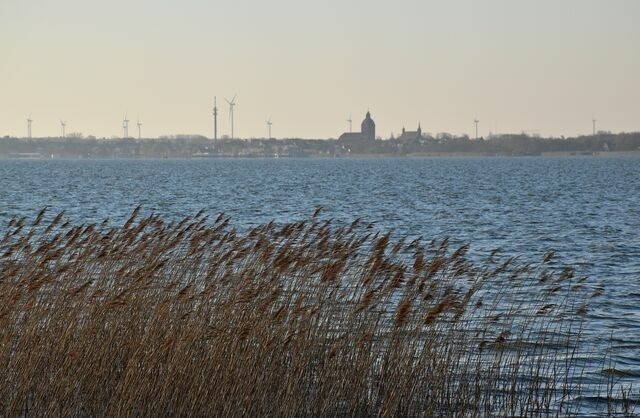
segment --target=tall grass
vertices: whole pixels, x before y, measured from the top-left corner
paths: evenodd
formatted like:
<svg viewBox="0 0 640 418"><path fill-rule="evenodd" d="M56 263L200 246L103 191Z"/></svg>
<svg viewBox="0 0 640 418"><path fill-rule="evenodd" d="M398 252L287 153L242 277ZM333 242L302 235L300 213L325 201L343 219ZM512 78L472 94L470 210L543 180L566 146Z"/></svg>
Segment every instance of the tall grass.
<svg viewBox="0 0 640 418"><path fill-rule="evenodd" d="M0 235L0 416L138 415L409 416L468 416L573 414L579 411L581 368L578 363L580 328L594 289L570 270L555 274L545 267L554 255L548 253L537 267L493 255L483 263L472 263L467 256L467 246L451 250L447 239L427 243L395 239L357 221L349 226L337 227L316 213L307 220L277 227L273 222L239 234L223 215L212 221L201 213L173 224L153 215L139 220L137 209L123 226L69 224L61 213L50 221L44 210L32 221L13 219Z"/></svg>

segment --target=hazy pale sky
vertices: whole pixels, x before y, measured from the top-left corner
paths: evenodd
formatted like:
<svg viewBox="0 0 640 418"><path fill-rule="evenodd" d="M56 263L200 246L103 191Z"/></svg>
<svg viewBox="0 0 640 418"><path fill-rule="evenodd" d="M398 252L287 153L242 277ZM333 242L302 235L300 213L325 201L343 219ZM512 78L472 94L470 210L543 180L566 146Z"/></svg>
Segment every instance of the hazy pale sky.
<svg viewBox="0 0 640 418"><path fill-rule="evenodd" d="M67 120L67 131L99 136L121 135L121 118L128 111L133 136L138 113L143 124L143 136L194 134L213 136L212 108L215 95L220 109L218 136L229 133L228 107L223 98L237 94L235 133L242 138L267 136L266 118L273 118L273 137L335 138L349 127L346 119L352 114L356 128L369 108L381 137L399 133L403 126L413 130L420 121L425 132L473 133L475 116L480 120L480 134L537 131L543 135L573 135L590 133L592 116L598 120L598 129L617 131L640 131L640 0L385 0L266 0L100 0L0 0L0 135L26 136L26 116L32 114L34 137L60 135L60 119Z"/></svg>

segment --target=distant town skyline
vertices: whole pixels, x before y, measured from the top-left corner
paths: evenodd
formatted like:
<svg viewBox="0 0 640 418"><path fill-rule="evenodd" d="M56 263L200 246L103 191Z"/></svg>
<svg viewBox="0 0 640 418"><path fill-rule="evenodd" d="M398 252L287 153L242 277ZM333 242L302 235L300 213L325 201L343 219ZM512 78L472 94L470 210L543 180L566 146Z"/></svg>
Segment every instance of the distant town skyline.
<svg viewBox="0 0 640 418"><path fill-rule="evenodd" d="M346 3L335 0L309 3L290 0L220 2L195 0L162 2L114 0L108 3L61 0L57 2L6 0L0 3L0 94L0 136L26 137L30 118L33 138L78 133L100 137L122 136L123 114L144 121L143 138L186 133L214 137L213 115L214 95L218 98L218 137L232 134L228 105L221 99L238 95L234 112L234 137L267 137L267 119L274 138L335 138L349 130L348 118L359 121L369 108L376 121L377 135L385 138L421 126L425 133L447 132L475 137L496 133L538 133L544 136L590 135L594 129L616 132L640 131L640 2L632 0L580 0L523 2L462 0L457 2L405 0L390 2L357 0ZM128 134L137 138L139 126Z"/></svg>
<svg viewBox="0 0 640 418"><path fill-rule="evenodd" d="M209 138L213 140L228 139L340 139L346 135L360 136L363 131L352 131L352 115L347 119L348 129L333 136L321 137L307 137L299 135L276 137L272 135L272 127L273 123L270 116L265 122L267 127L267 135L257 135L245 137L234 135L233 124L233 111L230 107L235 107L235 103L231 100L229 111L230 133L218 135L217 124L217 118L220 114L214 100L213 115L213 135L189 132L189 129L185 130L153 136L146 135L142 136L141 131L142 123L138 117L136 122L137 128L137 135L129 133L129 121L127 114L121 119L120 133L106 136L74 131L69 133L68 137L115 138L151 139L156 138L184 136L182 137L197 136ZM539 130L525 130L509 132L489 131L484 135L478 135L478 126L480 120L474 119L475 134L470 134L466 132L436 131L422 131L420 121L418 121L416 131L407 130L406 125L402 125L402 128L387 135L383 134L376 135L374 127L369 139L391 139L400 138L407 135L430 136L436 137L442 134L450 134L456 136L466 136L475 140L488 137L507 135L525 135L539 137L543 136ZM33 120L30 113L26 120L26 135L0 135L0 137L27 138L67 138L66 130L67 122L59 119L60 129L58 134L45 132L37 136L32 134ZM597 119L590 119L592 129L590 133L577 133L566 137L595 135L599 133L631 133L640 132L640 130L621 131L615 132L609 129L596 129ZM558 135L550 134L546 137L563 137L566 135ZM365 121L371 117L369 109L365 116Z"/></svg>

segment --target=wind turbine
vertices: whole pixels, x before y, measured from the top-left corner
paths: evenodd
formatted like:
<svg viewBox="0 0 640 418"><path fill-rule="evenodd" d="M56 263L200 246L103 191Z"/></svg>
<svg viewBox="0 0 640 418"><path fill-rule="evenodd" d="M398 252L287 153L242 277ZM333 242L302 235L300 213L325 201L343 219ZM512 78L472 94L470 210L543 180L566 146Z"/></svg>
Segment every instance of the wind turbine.
<svg viewBox="0 0 640 418"><path fill-rule="evenodd" d="M477 141L478 137L478 127L479 121L476 117L474 120L475 128L475 138Z"/></svg>
<svg viewBox="0 0 640 418"><path fill-rule="evenodd" d="M217 99L214 95L214 105L213 109L214 123L214 140L217 140L217 120L218 112L217 103Z"/></svg>
<svg viewBox="0 0 640 418"><path fill-rule="evenodd" d="M352 118L351 114L347 120L346 120L349 124L349 131L351 134L352 130Z"/></svg>
<svg viewBox="0 0 640 418"><path fill-rule="evenodd" d="M32 125L33 119L32 121L31 116L30 113L27 119L27 136L30 140L32 137Z"/></svg>
<svg viewBox="0 0 640 418"><path fill-rule="evenodd" d="M236 93L231 100L225 99L229 105L229 116L231 124L231 139L234 139L234 106L236 105L235 100L237 95Z"/></svg>
<svg viewBox="0 0 640 418"><path fill-rule="evenodd" d="M66 134L65 136L66 121L60 120L61 128L62 138L65 138Z"/></svg>
<svg viewBox="0 0 640 418"><path fill-rule="evenodd" d="M270 140L272 139L271 130L272 125L271 118L270 116L269 118L266 122L268 129L268 139Z"/></svg>
<svg viewBox="0 0 640 418"><path fill-rule="evenodd" d="M128 126L129 120L127 119L127 115L126 112L123 121L122 130L123 128L123 138L128 138Z"/></svg>
<svg viewBox="0 0 640 418"><path fill-rule="evenodd" d="M137 120L138 134L138 138L140 141L141 137L141 129L142 123L140 122L139 115L138 116Z"/></svg>

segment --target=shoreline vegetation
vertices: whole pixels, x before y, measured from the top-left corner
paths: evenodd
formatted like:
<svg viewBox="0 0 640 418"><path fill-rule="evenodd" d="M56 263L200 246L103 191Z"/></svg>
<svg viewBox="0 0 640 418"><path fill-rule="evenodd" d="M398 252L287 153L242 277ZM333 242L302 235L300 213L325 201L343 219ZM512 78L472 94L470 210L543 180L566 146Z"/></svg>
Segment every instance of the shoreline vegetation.
<svg viewBox="0 0 640 418"><path fill-rule="evenodd" d="M467 246L452 249L447 238L410 242L358 220L349 225L335 225L318 210L308 219L281 225L272 222L240 233L223 214L211 220L202 212L171 224L154 214L142 218L138 207L122 227L108 223L74 225L62 214L49 214L44 208L33 220L15 219L0 227L0 384L0 416L82 415L189 416L464 416L633 415L638 399L632 389L615 387L602 359L600 379L593 379L584 361L598 355L582 342L582 331L591 305L598 304L605 289L555 263L553 252L545 254L537 265L526 264L495 251L485 260L470 260Z"/></svg>
<svg viewBox="0 0 640 418"><path fill-rule="evenodd" d="M349 143L331 139L221 139L215 141L198 135L178 135L169 137L136 139L130 138L108 138L83 137L79 134L62 138L18 138L6 137L0 138L0 158L47 159L56 158L192 158L259 157L275 158L296 157L332 158L337 157L436 157L521 156L565 156L578 155L601 156L640 156L640 133L600 133L595 135L566 138L547 138L525 135L496 135L475 140L466 136L458 137L446 134L408 138L364 141Z"/></svg>

